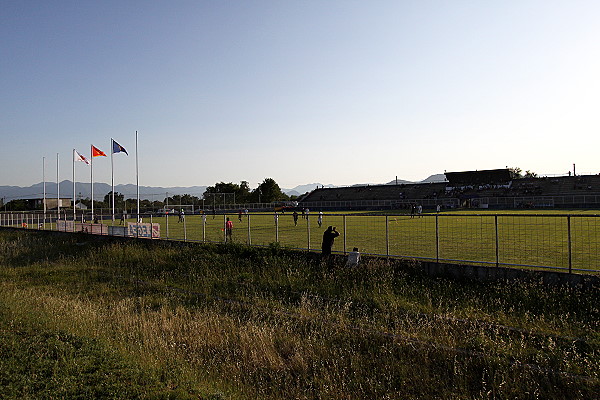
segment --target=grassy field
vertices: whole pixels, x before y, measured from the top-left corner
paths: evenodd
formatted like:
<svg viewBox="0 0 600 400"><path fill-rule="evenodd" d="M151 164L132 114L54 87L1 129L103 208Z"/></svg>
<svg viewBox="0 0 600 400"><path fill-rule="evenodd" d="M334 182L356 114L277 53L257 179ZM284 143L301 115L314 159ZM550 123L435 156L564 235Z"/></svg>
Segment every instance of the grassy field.
<svg viewBox="0 0 600 400"><path fill-rule="evenodd" d="M330 225L336 226L342 235L335 242L334 251L343 252L357 247L364 253L423 259L446 260L474 263L548 267L588 271L600 269L600 216L596 210L536 210L534 216L531 210L502 212L485 210L477 213L470 211L457 211L434 214L425 214L420 218L411 218L408 214L395 213L384 215L325 213L322 226L317 224L317 216L314 212L307 221L300 217L296 227L290 213L279 214L276 228L274 215L270 213L253 213L239 221L237 214L229 215L234 224L234 242L266 246L277 241L284 247L319 250L323 231ZM184 223L179 223L177 216L165 217L152 218L152 222L160 224L162 237L177 240L224 242L224 215L208 216L205 225L200 215L187 215ZM144 222L150 222L150 217L144 217ZM102 221L110 225L110 220Z"/></svg>
<svg viewBox="0 0 600 400"><path fill-rule="evenodd" d="M253 214L243 217L240 223L236 214L230 217L234 224L234 240L243 243L251 243L255 245L267 245L278 240L281 245L290 248L303 248L320 249L322 234L328 225L336 226L342 235L335 242L334 251L345 252L357 246L363 253L396 256L473 262L496 263L496 219L498 236L498 260L499 264L569 268L569 237L567 216L564 211L544 211L534 215L530 212L485 212L477 214L465 211L436 214L426 214L421 218L413 218L405 214L394 214L386 216L360 214L356 215L324 214L322 227L318 226L316 214L311 215L308 221L300 218L296 227L290 214L279 215L276 230L274 214ZM571 265L573 269L600 270L600 220L595 211L569 211L571 230ZM169 218L169 238L181 240L224 242L224 216L208 217L204 227L200 216L186 216L185 226L174 217ZM166 217L152 219L161 225L161 236L167 237Z"/></svg>
<svg viewBox="0 0 600 400"><path fill-rule="evenodd" d="M82 235L52 236L32 231L0 232L0 398L15 399L43 398L300 399L409 399L442 398L465 399L512 398L592 399L600 393L600 291L568 287L547 287L535 282L474 283L424 277L411 262L388 263L369 258L357 269L344 268L342 259L325 265L303 253L288 252L275 245L262 249L236 245L180 245L168 242L121 243Z"/></svg>

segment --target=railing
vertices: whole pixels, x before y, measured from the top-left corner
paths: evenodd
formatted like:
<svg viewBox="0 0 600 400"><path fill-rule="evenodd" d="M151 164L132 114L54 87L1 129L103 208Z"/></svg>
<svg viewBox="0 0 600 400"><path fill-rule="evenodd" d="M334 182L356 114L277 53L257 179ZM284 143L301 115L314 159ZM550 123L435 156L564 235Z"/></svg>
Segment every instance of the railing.
<svg viewBox="0 0 600 400"><path fill-rule="evenodd" d="M225 225L228 217L233 223L231 241L257 246L267 246L275 242L286 248L320 251L323 232L329 226L336 226L341 235L336 239L333 250L338 253L346 253L357 246L362 254L468 264L521 267L539 269L553 269L571 272L600 272L600 216L589 214L467 214L456 212L416 215L401 214L383 215L327 213L323 215L321 224L317 213L311 212L306 218L299 214L295 224L292 213L209 214L205 215L166 216L142 215L142 225L136 224L135 218L122 222L118 219L113 222L110 216L100 219L98 224L61 219L57 220L56 215L44 219L43 214L15 213L0 213L0 226L28 229L60 230L120 236L149 237L171 240L220 243L228 241Z"/></svg>
<svg viewBox="0 0 600 400"><path fill-rule="evenodd" d="M403 207L407 207L412 204L420 204L427 209L435 209L438 204L445 209L452 209L461 207L463 204L469 202L474 209L482 207L512 209L519 208L578 207L587 206L600 206L600 195L582 193L577 195L533 196L503 197L476 197L465 200L461 200L455 197L446 197L418 199L355 200L328 200L305 202L300 203L300 207L306 207L313 210L318 209L338 209L343 208L350 209L369 208L398 209Z"/></svg>

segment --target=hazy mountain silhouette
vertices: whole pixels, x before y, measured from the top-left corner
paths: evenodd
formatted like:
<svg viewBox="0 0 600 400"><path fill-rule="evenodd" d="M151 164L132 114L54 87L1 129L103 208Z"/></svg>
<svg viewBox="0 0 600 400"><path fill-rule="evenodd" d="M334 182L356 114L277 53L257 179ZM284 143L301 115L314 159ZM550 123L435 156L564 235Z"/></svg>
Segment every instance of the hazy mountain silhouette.
<svg viewBox="0 0 600 400"><path fill-rule="evenodd" d="M140 186L140 199L157 200L163 201L168 192L168 196L189 194L200 198L208 186L170 187ZM44 191L42 182L29 186L30 187L8 186L0 186L0 198L4 198L8 201L19 198L42 198ZM332 184L312 183L308 184L300 185L290 189L281 188L283 192L289 195L299 196L315 189L323 187L328 188L333 188L340 187ZM115 191L125 195L125 198L136 198L136 185L132 184L120 184L115 186ZM94 184L94 196L96 200L102 200L106 194L111 191L111 185L99 182ZM76 182L76 194L77 198L89 198L91 194L90 182ZM73 185L71 180L64 180L60 182L60 198L72 198L73 194ZM436 174L431 176L420 182L414 182L398 179L399 184L439 182L445 182L445 174ZM56 182L46 182L46 197L57 197ZM377 185L377 183L371 183L367 184L356 184L351 186L356 186ZM396 184L396 180L386 183L389 184Z"/></svg>

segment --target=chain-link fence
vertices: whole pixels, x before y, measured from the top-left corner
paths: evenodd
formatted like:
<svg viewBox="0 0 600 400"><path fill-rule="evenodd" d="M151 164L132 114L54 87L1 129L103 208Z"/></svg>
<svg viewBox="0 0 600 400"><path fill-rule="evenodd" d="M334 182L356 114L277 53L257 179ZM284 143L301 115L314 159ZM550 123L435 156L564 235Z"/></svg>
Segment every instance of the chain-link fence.
<svg viewBox="0 0 600 400"><path fill-rule="evenodd" d="M468 214L451 212L437 214L392 215L344 214L336 213L297 215L290 213L250 213L175 215L143 215L137 223L135 217L114 220L109 216L85 223L66 219L62 216L25 213L0 213L0 225L28 229L63 230L122 236L150 237L171 240L221 243L228 241L264 247L276 242L287 248L320 251L324 231L329 226L334 226L341 235L335 240L333 252L346 253L357 247L362 254L408 258L459 263L560 269L570 271L600 272L600 216L588 214ZM229 237L226 226L229 219L233 227Z"/></svg>

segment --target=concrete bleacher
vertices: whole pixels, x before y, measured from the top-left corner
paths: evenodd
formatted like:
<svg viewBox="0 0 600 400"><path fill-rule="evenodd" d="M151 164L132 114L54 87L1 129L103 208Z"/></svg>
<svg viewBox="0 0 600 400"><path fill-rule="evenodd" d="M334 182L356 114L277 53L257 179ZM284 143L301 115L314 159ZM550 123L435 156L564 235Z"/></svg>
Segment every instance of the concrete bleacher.
<svg viewBox="0 0 600 400"><path fill-rule="evenodd" d="M440 183L424 183L389 185L375 185L334 188L317 188L301 199L300 204L316 204L323 205L344 202L352 202L358 205L376 201L383 202L392 206L413 203L419 203L426 207L433 207L437 204L464 204L465 199L498 199L505 198L505 200L491 203L496 204L513 205L520 204L519 199L526 199L529 204L532 198L539 199L533 203L546 204L557 204L574 205L580 203L584 206L592 206L597 203L600 207L600 175L586 175L582 176L527 178L515 179L508 183L498 184L455 185L451 187L448 182ZM515 198L511 202L507 198Z"/></svg>
<svg viewBox="0 0 600 400"><path fill-rule="evenodd" d="M445 191L445 183L430 183L426 184L411 184L389 185L379 185L359 186L336 188L320 188L314 190L301 200L303 202L347 201L376 200L396 200L420 198L429 198L443 195Z"/></svg>

